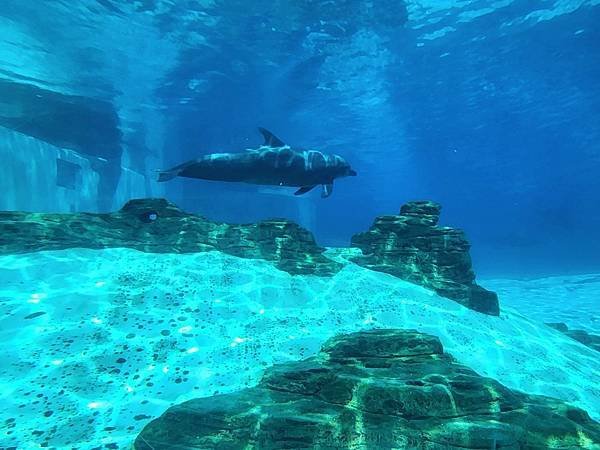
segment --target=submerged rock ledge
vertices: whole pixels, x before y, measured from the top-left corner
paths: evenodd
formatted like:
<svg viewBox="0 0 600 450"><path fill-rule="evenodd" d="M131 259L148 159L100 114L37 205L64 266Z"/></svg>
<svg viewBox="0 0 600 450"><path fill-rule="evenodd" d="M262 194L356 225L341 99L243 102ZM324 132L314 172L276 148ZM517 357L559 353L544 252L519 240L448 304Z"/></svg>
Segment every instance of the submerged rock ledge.
<svg viewBox="0 0 600 450"><path fill-rule="evenodd" d="M600 352L600 335L591 334L584 330L574 329L570 329L565 323L561 322L556 322L554 323L547 323L545 324L563 333L573 339L579 342L588 347Z"/></svg>
<svg viewBox="0 0 600 450"><path fill-rule="evenodd" d="M79 213L69 214L10 212L0 212L0 254L11 254L45 250L56 250L80 247L93 249L123 247L131 248L146 252L165 253L191 253L216 250L239 257L264 259L273 262L278 268L291 274L331 275L339 271L342 265L323 256L324 249L317 245L311 233L293 222L283 219L274 219L246 225L236 225L212 222L203 217L187 213L165 199L136 199L126 203L120 211L107 214Z"/></svg>
<svg viewBox="0 0 600 450"><path fill-rule="evenodd" d="M378 216L369 231L355 235L352 239L352 245L361 249L364 255L352 259L355 263L373 270L389 273L403 279L436 291L439 295L452 299L473 310L492 315L499 315L498 297L495 293L487 290L476 284L469 251L470 245L461 229L438 226L441 205L427 201L417 201L403 205L398 215Z"/></svg>
<svg viewBox="0 0 600 450"><path fill-rule="evenodd" d="M253 224L237 225L213 222L203 217L187 213L165 199L137 199L128 201L120 211L107 214L78 213L68 214L13 212L0 212L0 254L12 254L45 250L57 250L80 247L93 249L123 247L158 253L191 253L217 250L234 256L262 259L273 262L278 268L293 275L310 274L329 277L341 270L342 264L327 258L309 231L286 219L272 219ZM493 315L500 313L496 294L476 285L469 254L469 244L461 230L437 226L440 206L431 202L412 202L403 206L399 216L379 216L369 231L352 237L352 245L361 249L364 255L351 260L370 269L389 273L410 282L421 285L476 311Z"/></svg>
<svg viewBox="0 0 600 450"><path fill-rule="evenodd" d="M172 407L144 428L134 443L135 450L184 448L193 449L226 449L261 448L269 449L348 448L489 449L507 448L514 449L593 449L600 445L600 426L582 410L555 399L512 391L493 379L482 377L443 352L441 342L435 337L410 330L372 330L334 337L324 344L318 356L301 361L277 365L269 369L258 386L230 394L192 400Z"/></svg>

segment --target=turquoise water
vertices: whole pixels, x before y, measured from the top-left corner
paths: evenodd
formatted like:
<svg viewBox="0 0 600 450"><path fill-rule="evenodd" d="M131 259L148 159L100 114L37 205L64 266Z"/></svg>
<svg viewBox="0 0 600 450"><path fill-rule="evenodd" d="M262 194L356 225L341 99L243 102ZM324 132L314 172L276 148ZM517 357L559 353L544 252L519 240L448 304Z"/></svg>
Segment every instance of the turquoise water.
<svg viewBox="0 0 600 450"><path fill-rule="evenodd" d="M600 0L1 0L0 11L0 450L59 449L128 449L144 426L183 400L235 392L258 383L267 367L315 355L330 336L378 327L412 329L438 336L447 352L466 366L515 390L558 398L584 409L594 420L600 420L600 359L597 351L544 324L556 321L600 337L600 20ZM212 154L245 152L264 143L258 127L268 128L291 147L341 155L358 175L337 179L331 196L322 200L318 187L298 197L271 173L260 175L270 186L178 178L159 184L156 172ZM478 284L499 294L500 316L481 314L414 284L349 263L351 238L367 230L376 216L396 214L401 206L412 200L430 200L442 204L441 225L464 229L469 242L427 241L418 225L414 230L426 251L404 253L395 230L381 235L383 254L393 248L397 275L406 267L415 281L454 283L445 276L470 279L470 257ZM310 246L308 254L292 235L253 234L258 227L200 226L187 235L175 218L184 211L231 224L246 224L280 216L305 228L345 268L331 277L293 276L275 266L309 271L321 249ZM126 216L94 216L92 232L72 215L66 231L58 216L14 216L3 211L80 214L116 212L132 199L164 198L177 206L164 229L156 210L139 209ZM214 238L231 254L261 255L274 262L233 257L223 253L144 253L126 248L22 252L29 249L71 247L81 231L95 248L111 242L159 251L196 251ZM428 244L444 249L431 268L429 264ZM151 224L169 234L165 247ZM280 257L284 245L292 261Z"/></svg>
<svg viewBox="0 0 600 450"><path fill-rule="evenodd" d="M578 284L582 277L534 280L521 284L505 280L490 281L486 286L501 287L506 303L499 318L480 314L413 284L350 264L331 279L309 276L292 276L263 261L236 258L216 252L189 255L149 254L127 249L94 250L74 249L0 257L1 359L0 383L3 407L0 413L3 445L26 449L38 448L43 443L52 448L90 448L107 444L126 449L144 425L171 405L192 398L232 392L256 384L265 368L275 363L302 359L317 353L322 343L334 334L379 327L409 328L439 336L447 352L482 375L493 377L510 388L560 398L585 409L593 418L600 419L600 391L593 381L600 372L598 353L541 324L537 309L556 317L581 309L581 316L590 318L585 296L574 297L554 287L584 285L588 295L600 288L600 281ZM329 255L342 261L349 250L330 251ZM597 322L589 321L590 331L599 332Z"/></svg>

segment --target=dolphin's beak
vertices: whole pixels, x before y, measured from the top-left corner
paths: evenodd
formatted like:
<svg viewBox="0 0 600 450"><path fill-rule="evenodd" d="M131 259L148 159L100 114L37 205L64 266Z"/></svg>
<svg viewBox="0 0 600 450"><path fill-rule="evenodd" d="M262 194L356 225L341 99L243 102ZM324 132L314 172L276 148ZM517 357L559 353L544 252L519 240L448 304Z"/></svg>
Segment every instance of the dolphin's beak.
<svg viewBox="0 0 600 450"><path fill-rule="evenodd" d="M351 169L351 171L350 169L348 173L349 175L350 176L357 176L357 172L356 171Z"/></svg>

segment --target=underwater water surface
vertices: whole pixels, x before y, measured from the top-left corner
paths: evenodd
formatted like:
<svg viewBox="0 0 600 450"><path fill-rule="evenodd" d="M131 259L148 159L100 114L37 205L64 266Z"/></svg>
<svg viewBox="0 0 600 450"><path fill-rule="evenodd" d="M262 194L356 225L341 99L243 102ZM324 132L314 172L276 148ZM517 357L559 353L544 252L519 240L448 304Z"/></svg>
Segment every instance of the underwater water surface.
<svg viewBox="0 0 600 450"><path fill-rule="evenodd" d="M5 0L0 6L0 416L0 449L389 449L600 449L600 2L596 0L84 0Z"/></svg>

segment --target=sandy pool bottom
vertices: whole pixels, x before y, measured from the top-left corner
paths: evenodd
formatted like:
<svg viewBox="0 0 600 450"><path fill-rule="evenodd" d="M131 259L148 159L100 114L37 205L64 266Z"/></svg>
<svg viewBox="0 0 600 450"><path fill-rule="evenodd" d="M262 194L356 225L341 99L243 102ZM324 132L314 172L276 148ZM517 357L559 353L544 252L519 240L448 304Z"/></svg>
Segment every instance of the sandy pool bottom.
<svg viewBox="0 0 600 450"><path fill-rule="evenodd" d="M592 382L600 370L600 360L596 352L543 325L538 318L526 318L523 310L506 308L499 318L479 314L404 281L349 264L334 277L292 276L263 261L236 258L217 252L187 255L149 254L127 249L94 250L78 249L0 257L0 399L0 447L33 448L127 448L144 425L171 405L192 398L234 391L257 383L265 367L278 362L301 359L315 354L326 339L336 334L377 327L410 328L439 336L448 352L483 375L490 376L515 389L561 398L587 410L596 420L600 418L600 388ZM517 291L526 303L527 290Z"/></svg>
<svg viewBox="0 0 600 450"><path fill-rule="evenodd" d="M573 329L581 329L594 334L600 334L600 274L584 274L584 275L541 278L529 280L494 279L484 280L482 284L498 293L503 305L513 308L524 314L529 318L542 322L563 322Z"/></svg>

